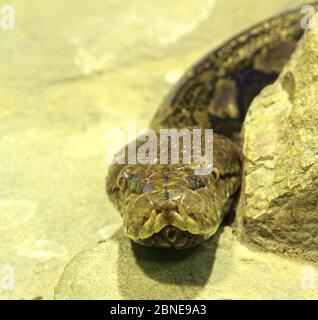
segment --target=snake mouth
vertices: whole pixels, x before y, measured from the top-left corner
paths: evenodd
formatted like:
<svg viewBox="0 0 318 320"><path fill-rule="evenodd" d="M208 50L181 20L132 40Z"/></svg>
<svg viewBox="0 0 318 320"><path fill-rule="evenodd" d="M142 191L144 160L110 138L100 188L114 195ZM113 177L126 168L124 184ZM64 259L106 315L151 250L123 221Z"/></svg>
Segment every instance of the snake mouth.
<svg viewBox="0 0 318 320"><path fill-rule="evenodd" d="M175 227L171 226L166 226L159 232L154 234L148 238L143 239L133 240L135 242L147 246L153 247L166 248L183 249L193 247L206 240L210 236L203 234L193 234L186 231L179 230Z"/></svg>
<svg viewBox="0 0 318 320"><path fill-rule="evenodd" d="M150 214L144 216L137 220L132 220L126 219L125 223L125 227L128 237L135 241L140 243L153 242L153 245L164 247L183 247L181 239L185 239L185 243L189 243L196 242L194 238L206 239L216 232L218 225L217 221L213 221L209 219L202 213L189 213L181 206L174 205L166 209L165 207L157 209L153 209ZM136 217L136 215L130 215L132 216Z"/></svg>

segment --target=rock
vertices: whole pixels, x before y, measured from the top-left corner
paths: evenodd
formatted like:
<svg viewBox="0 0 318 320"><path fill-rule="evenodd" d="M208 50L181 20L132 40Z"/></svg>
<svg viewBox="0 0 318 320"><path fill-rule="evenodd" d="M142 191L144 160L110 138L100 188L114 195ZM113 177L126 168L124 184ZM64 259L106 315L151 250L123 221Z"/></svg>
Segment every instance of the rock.
<svg viewBox="0 0 318 320"><path fill-rule="evenodd" d="M318 62L318 25L316 29L308 31L300 42L296 51L278 79L273 85L266 87L253 102L248 112L244 126L243 135L244 142L243 151L245 159L244 168L245 177L237 217L239 237L243 242L256 245L263 249L299 257L318 262Z"/></svg>
<svg viewBox="0 0 318 320"><path fill-rule="evenodd" d="M55 299L175 299L180 300L189 299L315 299L318 294L318 289L312 280L318 269L309 265L304 265L300 262L289 260L270 253L256 252L249 250L234 239L231 227L227 227L218 233L216 237L208 241L201 246L191 250L183 251L160 250L153 248L147 248L133 244L124 237L114 240L110 239L97 245L91 249L81 252L68 264L55 289Z"/></svg>

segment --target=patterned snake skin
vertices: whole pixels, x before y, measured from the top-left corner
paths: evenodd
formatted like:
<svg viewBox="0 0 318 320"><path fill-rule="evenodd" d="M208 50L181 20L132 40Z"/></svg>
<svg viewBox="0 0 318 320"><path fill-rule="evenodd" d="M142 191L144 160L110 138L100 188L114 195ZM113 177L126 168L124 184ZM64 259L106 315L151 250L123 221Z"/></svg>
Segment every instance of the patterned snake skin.
<svg viewBox="0 0 318 320"><path fill-rule="evenodd" d="M134 241L143 245L179 249L193 246L211 237L216 231L233 206L240 187L242 172L242 159L238 139L247 108L253 99L266 85L273 83L290 57L303 33L300 22L304 16L299 8L284 13L250 28L209 53L188 70L159 108L150 126L159 135L160 128L212 128L214 133L213 138L213 170L209 175L199 176L194 174L194 164L111 164L106 181L106 190L111 200L122 215L127 236ZM313 6L316 10L318 6L316 1Z"/></svg>

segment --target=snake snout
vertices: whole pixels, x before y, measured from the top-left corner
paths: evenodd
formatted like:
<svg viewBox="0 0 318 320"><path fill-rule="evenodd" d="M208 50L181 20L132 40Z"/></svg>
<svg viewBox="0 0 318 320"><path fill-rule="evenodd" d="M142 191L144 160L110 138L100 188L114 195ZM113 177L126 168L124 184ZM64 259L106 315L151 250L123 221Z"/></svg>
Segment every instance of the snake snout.
<svg viewBox="0 0 318 320"><path fill-rule="evenodd" d="M125 218L124 223L127 234L131 239L142 244L160 247L164 247L183 248L191 246L205 239L210 235L214 228L212 219L208 216L208 212L203 198L198 195L188 192L182 197L175 196L164 200L159 192L154 192L145 194L129 205L124 215Z"/></svg>
<svg viewBox="0 0 318 320"><path fill-rule="evenodd" d="M169 211L174 212L178 214L180 214L180 210L178 204L176 202L169 200L164 202L156 209L156 213L159 214L163 212L164 211Z"/></svg>

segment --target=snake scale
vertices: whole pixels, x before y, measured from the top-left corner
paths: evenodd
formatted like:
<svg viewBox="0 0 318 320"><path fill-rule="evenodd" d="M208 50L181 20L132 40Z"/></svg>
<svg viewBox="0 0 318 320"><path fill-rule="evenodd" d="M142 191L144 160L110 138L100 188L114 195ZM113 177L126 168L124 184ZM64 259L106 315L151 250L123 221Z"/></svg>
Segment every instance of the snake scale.
<svg viewBox="0 0 318 320"><path fill-rule="evenodd" d="M267 85L273 83L293 52L304 31L299 23L303 17L299 8L285 12L258 24L229 40L223 45L209 53L187 71L159 108L149 127L157 131L162 128L212 128L214 133L213 138L213 170L209 175L201 176L194 175L193 164L121 164L115 163L110 166L106 181L106 191L111 200L122 215L127 236L135 242L148 246L180 249L194 246L211 237L216 231L233 206L239 192L242 176L242 158L238 140L247 109L254 97ZM314 2L313 7L317 10L318 4Z"/></svg>

